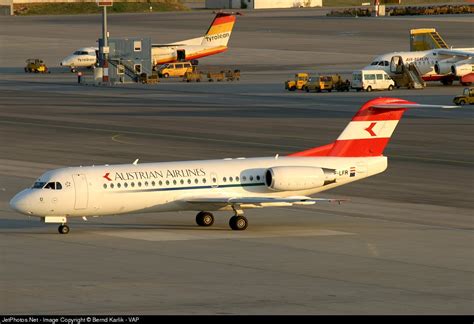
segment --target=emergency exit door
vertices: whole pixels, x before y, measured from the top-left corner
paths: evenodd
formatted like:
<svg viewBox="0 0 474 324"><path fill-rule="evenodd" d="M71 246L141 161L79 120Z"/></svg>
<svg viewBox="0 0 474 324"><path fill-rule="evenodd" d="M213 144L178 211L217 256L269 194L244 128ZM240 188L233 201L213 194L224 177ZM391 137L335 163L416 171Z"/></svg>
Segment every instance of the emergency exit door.
<svg viewBox="0 0 474 324"><path fill-rule="evenodd" d="M74 174L73 177L75 192L75 203L74 208L77 209L86 209L88 206L88 186L86 176L83 174Z"/></svg>

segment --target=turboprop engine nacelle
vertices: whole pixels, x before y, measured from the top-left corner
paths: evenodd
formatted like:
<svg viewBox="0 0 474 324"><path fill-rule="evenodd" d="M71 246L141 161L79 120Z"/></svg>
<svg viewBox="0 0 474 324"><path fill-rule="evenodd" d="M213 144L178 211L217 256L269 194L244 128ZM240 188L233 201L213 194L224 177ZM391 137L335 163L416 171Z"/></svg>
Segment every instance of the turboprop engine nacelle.
<svg viewBox="0 0 474 324"><path fill-rule="evenodd" d="M467 74L473 73L474 71L474 64L472 63L473 62L469 63L465 61L461 61L451 66L451 73L452 73L456 76L461 77Z"/></svg>
<svg viewBox="0 0 474 324"><path fill-rule="evenodd" d="M437 62L434 66L435 72L439 75L445 75L450 74L452 73L451 68L452 64L453 65L452 61L451 63L443 61L439 62Z"/></svg>
<svg viewBox="0 0 474 324"><path fill-rule="evenodd" d="M291 191L304 190L316 188L323 186L323 185L335 182L336 177L335 170L331 169L315 167L293 166L285 166L281 167L273 167L266 170L266 183L267 187L275 191Z"/></svg>

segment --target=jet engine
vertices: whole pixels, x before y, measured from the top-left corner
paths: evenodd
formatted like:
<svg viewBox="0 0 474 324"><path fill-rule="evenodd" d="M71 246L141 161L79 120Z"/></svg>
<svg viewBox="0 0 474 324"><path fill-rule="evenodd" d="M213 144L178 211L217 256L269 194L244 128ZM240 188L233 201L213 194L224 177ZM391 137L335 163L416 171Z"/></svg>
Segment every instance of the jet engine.
<svg viewBox="0 0 474 324"><path fill-rule="evenodd" d="M437 62L434 66L435 72L439 75L446 75L451 74L451 67L453 63L451 61L451 63L444 61L440 61L442 62Z"/></svg>
<svg viewBox="0 0 474 324"><path fill-rule="evenodd" d="M458 77L461 77L467 74L473 73L474 71L474 66L473 62L469 60L470 61L465 60L467 61L462 61L455 64L452 64L451 69L451 73Z"/></svg>
<svg viewBox="0 0 474 324"><path fill-rule="evenodd" d="M282 166L280 167L274 167L267 169L265 178L267 187L272 190L277 191L294 191L311 189L321 187L327 184L335 182L336 178L335 170L331 169L315 167L297 166Z"/></svg>

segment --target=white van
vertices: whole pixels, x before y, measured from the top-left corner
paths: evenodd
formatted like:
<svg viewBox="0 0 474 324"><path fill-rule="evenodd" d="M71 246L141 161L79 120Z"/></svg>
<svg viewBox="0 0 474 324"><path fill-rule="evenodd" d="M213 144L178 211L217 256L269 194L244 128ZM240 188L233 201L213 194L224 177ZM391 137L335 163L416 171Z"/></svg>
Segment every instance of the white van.
<svg viewBox="0 0 474 324"><path fill-rule="evenodd" d="M385 71L381 70L360 70L352 72L352 79L351 88L355 89L359 91L363 90L369 92L373 90L393 90L395 83Z"/></svg>

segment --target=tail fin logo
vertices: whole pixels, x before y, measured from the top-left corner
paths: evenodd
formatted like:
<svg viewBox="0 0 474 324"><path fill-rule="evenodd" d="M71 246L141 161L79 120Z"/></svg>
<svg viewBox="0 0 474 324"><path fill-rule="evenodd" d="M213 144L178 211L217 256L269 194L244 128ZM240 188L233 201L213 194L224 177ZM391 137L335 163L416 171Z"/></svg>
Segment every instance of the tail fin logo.
<svg viewBox="0 0 474 324"><path fill-rule="evenodd" d="M373 129L377 123L376 122L372 122L368 127L364 129L364 130L368 132L372 137L377 136L375 132L374 133Z"/></svg>

